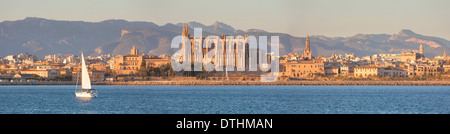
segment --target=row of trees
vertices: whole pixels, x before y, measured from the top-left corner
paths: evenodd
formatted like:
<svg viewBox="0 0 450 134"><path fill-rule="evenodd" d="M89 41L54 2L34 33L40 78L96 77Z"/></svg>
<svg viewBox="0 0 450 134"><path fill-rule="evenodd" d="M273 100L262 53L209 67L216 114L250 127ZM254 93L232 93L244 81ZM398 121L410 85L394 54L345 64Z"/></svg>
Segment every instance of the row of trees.
<svg viewBox="0 0 450 134"><path fill-rule="evenodd" d="M132 73L129 75L133 76L146 77L153 76L166 78L168 77L172 77L175 75L175 71L172 68L170 63L168 64L162 65L159 67L146 67L145 62L142 62L140 69L135 72L136 73Z"/></svg>
<svg viewBox="0 0 450 134"><path fill-rule="evenodd" d="M225 77L225 73L218 74L216 71L210 71L212 72L206 71L202 66L202 71L186 71L182 70L178 73L173 70L170 63L168 64L163 65L159 67L146 67L144 61L141 65L140 69L135 72L130 74L131 76L146 77L154 76L155 77L161 77L164 79L176 76L176 75L180 76L191 77L196 77L196 79L205 80L209 78L210 77L221 77L219 76ZM244 73L237 73L233 74L230 74L230 76L239 77L244 77ZM115 72L111 71L112 72L106 72L106 76L113 75L115 75ZM193 69L193 64L192 67Z"/></svg>
<svg viewBox="0 0 450 134"><path fill-rule="evenodd" d="M70 75L60 74L62 75L57 75L56 78L43 78L36 74L32 74L29 79L28 77L27 79L37 80L44 81L48 80L49 81L72 81L72 76Z"/></svg>

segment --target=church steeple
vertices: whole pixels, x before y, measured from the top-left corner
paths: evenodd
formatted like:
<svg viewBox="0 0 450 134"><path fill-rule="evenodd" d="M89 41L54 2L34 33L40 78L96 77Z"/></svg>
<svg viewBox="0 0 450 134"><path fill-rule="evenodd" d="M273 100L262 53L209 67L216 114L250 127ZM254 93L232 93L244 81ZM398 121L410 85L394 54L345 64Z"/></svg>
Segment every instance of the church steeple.
<svg viewBox="0 0 450 134"><path fill-rule="evenodd" d="M335 58L335 54L333 50L332 53L331 58L335 59L333 58Z"/></svg>
<svg viewBox="0 0 450 134"><path fill-rule="evenodd" d="M423 55L424 51L423 44L421 44L419 49L419 53Z"/></svg>
<svg viewBox="0 0 450 134"><path fill-rule="evenodd" d="M306 42L305 50L310 50L310 45L309 36L307 35L306 41L305 44Z"/></svg>
<svg viewBox="0 0 450 134"><path fill-rule="evenodd" d="M448 57L447 56L445 49L442 57L444 58Z"/></svg>
<svg viewBox="0 0 450 134"><path fill-rule="evenodd" d="M312 58L311 54L310 45L309 37L307 34L306 42L305 43L305 47L303 55L305 59L311 60Z"/></svg>

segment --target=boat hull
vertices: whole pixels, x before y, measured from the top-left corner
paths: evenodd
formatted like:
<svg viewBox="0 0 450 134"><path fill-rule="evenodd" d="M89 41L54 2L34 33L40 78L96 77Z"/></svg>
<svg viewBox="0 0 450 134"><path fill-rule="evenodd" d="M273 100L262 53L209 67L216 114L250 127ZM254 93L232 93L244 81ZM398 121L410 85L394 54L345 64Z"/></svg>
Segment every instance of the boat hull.
<svg viewBox="0 0 450 134"><path fill-rule="evenodd" d="M97 94L95 93L81 92L75 92L76 97L85 98L90 98L97 97Z"/></svg>

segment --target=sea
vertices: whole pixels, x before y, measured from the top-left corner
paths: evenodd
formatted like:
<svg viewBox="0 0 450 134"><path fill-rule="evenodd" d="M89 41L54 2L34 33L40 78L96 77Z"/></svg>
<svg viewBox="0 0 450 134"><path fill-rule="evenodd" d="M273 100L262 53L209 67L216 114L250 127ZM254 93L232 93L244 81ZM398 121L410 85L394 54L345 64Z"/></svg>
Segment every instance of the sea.
<svg viewBox="0 0 450 134"><path fill-rule="evenodd" d="M450 114L450 86L127 86L93 85L92 87L98 90L98 97L90 99L75 98L75 85L53 86L0 86L0 114Z"/></svg>

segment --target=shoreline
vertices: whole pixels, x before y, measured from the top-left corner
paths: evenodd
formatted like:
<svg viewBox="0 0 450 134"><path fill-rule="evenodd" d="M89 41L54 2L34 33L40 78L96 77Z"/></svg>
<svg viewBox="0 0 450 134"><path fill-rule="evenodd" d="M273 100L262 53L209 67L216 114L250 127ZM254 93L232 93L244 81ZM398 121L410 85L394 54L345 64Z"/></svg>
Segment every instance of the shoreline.
<svg viewBox="0 0 450 134"><path fill-rule="evenodd" d="M133 81L131 82L92 82L92 85L113 85L136 86L169 86L173 85L186 86L290 86L288 85L296 86L294 85L301 86L355 86L450 86L450 81L282 81L270 82L248 81ZM50 82L0 82L0 86L9 85L76 85L76 83L71 81L55 82Z"/></svg>

